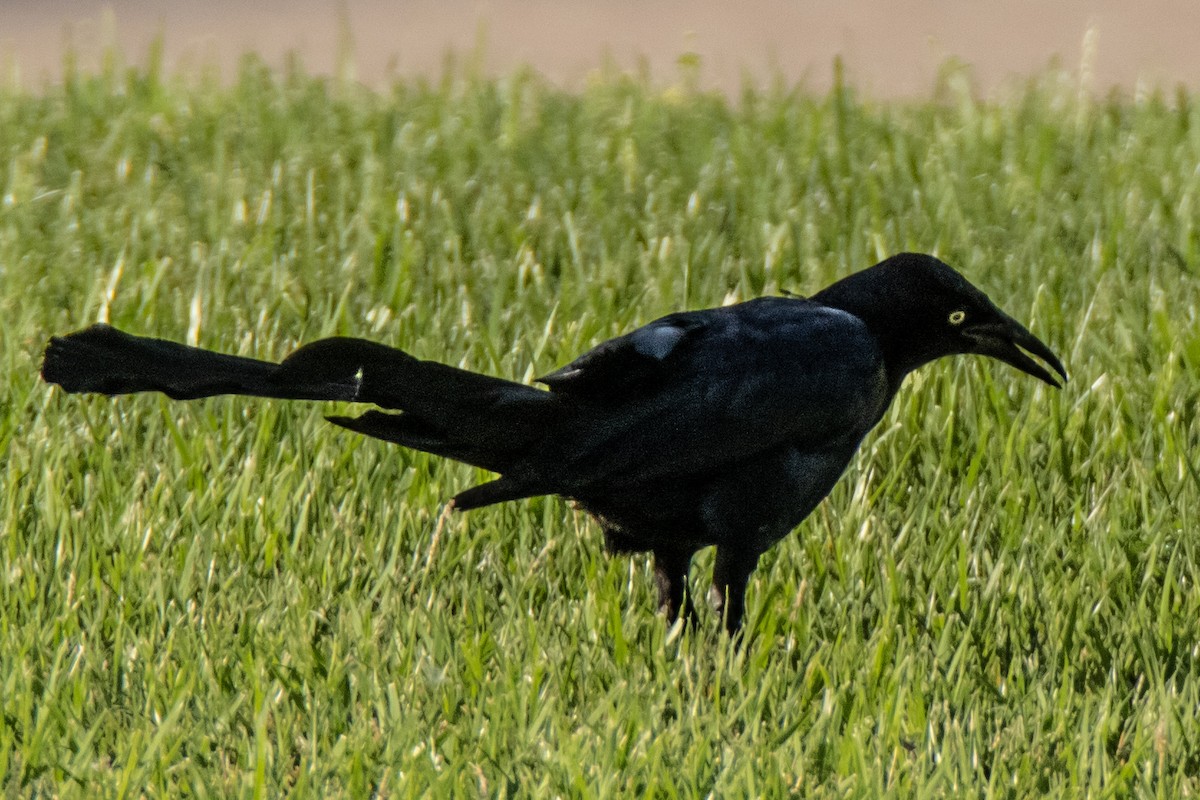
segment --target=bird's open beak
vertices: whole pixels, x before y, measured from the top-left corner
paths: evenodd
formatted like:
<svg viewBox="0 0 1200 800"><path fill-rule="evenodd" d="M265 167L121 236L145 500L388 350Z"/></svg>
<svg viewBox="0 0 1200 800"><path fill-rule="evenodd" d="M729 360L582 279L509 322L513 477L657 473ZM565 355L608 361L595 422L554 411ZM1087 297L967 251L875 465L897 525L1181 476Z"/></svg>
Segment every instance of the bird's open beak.
<svg viewBox="0 0 1200 800"><path fill-rule="evenodd" d="M1060 388L1060 382L1038 363L1031 358L1029 354L1036 356L1048 365L1066 381L1068 376L1063 364L1048 347L1020 324L1004 314L1001 322L981 324L963 333L974 341L972 352L993 357L1006 363L1055 387Z"/></svg>

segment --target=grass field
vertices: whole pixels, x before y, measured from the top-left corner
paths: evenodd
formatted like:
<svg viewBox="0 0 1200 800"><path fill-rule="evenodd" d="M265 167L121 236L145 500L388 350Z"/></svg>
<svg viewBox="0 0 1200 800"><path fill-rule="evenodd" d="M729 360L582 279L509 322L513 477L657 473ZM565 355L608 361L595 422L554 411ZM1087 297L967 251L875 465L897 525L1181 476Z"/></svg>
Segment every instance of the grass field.
<svg viewBox="0 0 1200 800"><path fill-rule="evenodd" d="M953 70L926 105L868 103L844 87L819 98L781 87L728 101L679 85L664 92L614 75L566 95L523 73L498 82L455 76L382 94L266 69L249 59L234 84L113 68L34 93L0 89L0 784L7 796L170 797L477 797L1195 797L1200 791L1200 422L1200 99L1187 95L1095 101L1061 75L1046 75L995 104L974 102ZM766 556L750 587L748 645L732 649L708 614L702 632L682 635L655 615L647 560L604 557L600 529L557 499L541 499L439 519L443 500L485 476L471 469L344 433L322 421L335 407L223 398L184 404L158 397L67 397L37 379L45 338L103 319L126 329L266 358L323 335L348 333L518 380L553 370L590 345L667 312L789 290L804 293L903 249L931 251L953 264L1064 357L1073 380L1059 393L1001 364L974 358L938 363L913 376L840 485L801 529ZM705 591L711 555L698 559L696 588Z"/></svg>

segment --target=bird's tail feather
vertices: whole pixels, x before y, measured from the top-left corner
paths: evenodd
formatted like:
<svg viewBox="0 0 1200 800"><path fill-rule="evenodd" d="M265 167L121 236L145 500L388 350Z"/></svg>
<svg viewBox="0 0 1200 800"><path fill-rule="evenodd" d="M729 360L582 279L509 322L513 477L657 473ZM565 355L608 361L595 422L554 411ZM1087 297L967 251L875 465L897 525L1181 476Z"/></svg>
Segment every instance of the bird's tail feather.
<svg viewBox="0 0 1200 800"><path fill-rule="evenodd" d="M330 421L356 432L503 473L509 469L564 411L562 398L533 387L419 359L397 349L360 339L328 337L300 348L278 363L218 353L165 340L134 336L102 324L50 340L41 369L44 379L72 393L120 394L157 391L179 400L229 394L291 399L363 402L404 412L396 415L373 411L356 418L330 416ZM472 507L498 501L517 490L513 478L499 480L507 490L497 495L494 488L468 496Z"/></svg>
<svg viewBox="0 0 1200 800"><path fill-rule="evenodd" d="M479 441L481 437L465 436L437 426L410 413L394 414L370 411L358 417L326 416L327 420L341 427L368 436L501 473L510 466L529 442L523 436L504 436L500 443Z"/></svg>
<svg viewBox="0 0 1200 800"><path fill-rule="evenodd" d="M52 338L45 352L42 368L42 378L72 393L98 393L110 395L157 391L176 399L192 399L227 394L293 399L328 400L351 400L357 390L354 371L316 376L312 381L305 375L279 377L281 365L266 361L219 353L164 340L130 335L108 325L97 324L65 336Z"/></svg>

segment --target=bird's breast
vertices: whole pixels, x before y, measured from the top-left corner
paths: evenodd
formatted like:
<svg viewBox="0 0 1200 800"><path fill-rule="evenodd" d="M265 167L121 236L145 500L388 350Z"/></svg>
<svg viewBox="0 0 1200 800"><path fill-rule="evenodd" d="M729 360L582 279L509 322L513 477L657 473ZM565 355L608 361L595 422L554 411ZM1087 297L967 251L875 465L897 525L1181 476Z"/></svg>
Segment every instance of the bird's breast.
<svg viewBox="0 0 1200 800"><path fill-rule="evenodd" d="M787 445L739 464L737 468L717 476L709 485L701 509L701 519L713 543L736 543L741 547L764 551L800 524L828 494L844 471L858 446L859 438L816 449L797 444Z"/></svg>

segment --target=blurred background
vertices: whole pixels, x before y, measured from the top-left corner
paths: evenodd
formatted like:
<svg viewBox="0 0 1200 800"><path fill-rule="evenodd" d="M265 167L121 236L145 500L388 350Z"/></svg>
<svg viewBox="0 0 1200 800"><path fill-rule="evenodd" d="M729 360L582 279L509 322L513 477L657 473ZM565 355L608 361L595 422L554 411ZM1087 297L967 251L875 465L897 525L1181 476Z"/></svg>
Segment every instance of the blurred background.
<svg viewBox="0 0 1200 800"><path fill-rule="evenodd" d="M898 98L929 96L946 64L967 63L973 90L986 97L1054 64L1080 76L1085 86L1102 94L1115 86L1130 92L1200 83L1200 4L1188 0L1092 1L993 0L987 3L952 0L848 1L723 0L611 0L592 4L567 0L490 0L481 3L422 0L263 0L254 4L231 0L196 2L129 0L101 3L78 0L4 0L0 5L0 62L8 79L31 89L62 74L64 50L74 49L83 68L99 66L107 46L116 43L128 64L141 64L161 36L165 65L172 70L217 66L228 77L240 55L251 50L278 66L295 52L308 72L343 75L375 87L399 76L441 75L449 52L488 75L501 75L528 64L561 87L577 86L603 66L646 73L655 83L673 83L683 67L697 72L701 86L735 94L747 80L760 84L777 76L820 92L832 83L834 56L841 56L849 82L873 97Z"/></svg>

